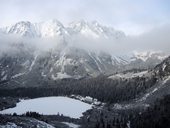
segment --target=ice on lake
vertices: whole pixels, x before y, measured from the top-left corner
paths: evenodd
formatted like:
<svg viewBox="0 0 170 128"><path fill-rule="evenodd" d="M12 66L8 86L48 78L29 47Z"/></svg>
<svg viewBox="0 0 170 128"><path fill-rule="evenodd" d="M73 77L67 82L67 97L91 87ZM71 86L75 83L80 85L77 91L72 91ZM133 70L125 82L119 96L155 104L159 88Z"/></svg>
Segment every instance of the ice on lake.
<svg viewBox="0 0 170 128"><path fill-rule="evenodd" d="M92 105L88 104L78 100L66 97L62 97L58 96L59 97L47 97L37 98L33 99L21 100L21 102L17 103L16 107L3 110L4 111L0 111L1 114L11 114L16 113L19 115L23 114L29 111L33 112L37 112L40 114L48 115L52 115L63 114L64 116L68 116L74 118L79 118L83 115L81 114L87 110L92 108Z"/></svg>

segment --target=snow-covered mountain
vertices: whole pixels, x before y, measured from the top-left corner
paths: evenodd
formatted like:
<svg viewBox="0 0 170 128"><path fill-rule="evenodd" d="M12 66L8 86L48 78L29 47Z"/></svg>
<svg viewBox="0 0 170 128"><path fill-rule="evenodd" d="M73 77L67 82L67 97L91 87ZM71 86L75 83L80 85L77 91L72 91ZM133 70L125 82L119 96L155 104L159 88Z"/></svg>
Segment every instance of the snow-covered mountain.
<svg viewBox="0 0 170 128"><path fill-rule="evenodd" d="M6 34L12 34L21 36L25 37L38 38L44 38L53 37L61 35L63 36L68 34L67 30L66 29L59 21L55 20L50 20L46 22L36 23L32 23L28 21L22 21L10 26L6 27L7 28L2 28L1 31Z"/></svg>
<svg viewBox="0 0 170 128"><path fill-rule="evenodd" d="M161 62L167 57L168 57L168 55L160 51L145 51L143 52L133 52L131 57L130 58L130 66L129 64L130 68L132 66L135 68L139 68L143 69L141 68L145 69L146 67L149 68L153 68L153 66L155 66Z"/></svg>
<svg viewBox="0 0 170 128"><path fill-rule="evenodd" d="M91 36L95 38L103 37L106 38L116 38L116 39L125 37L125 34L121 31L116 30L110 27L108 27L101 25L97 22L95 21L90 23L83 20L76 22L72 22L68 28L70 28L68 29L72 31L70 32L81 34L88 37L89 36Z"/></svg>
<svg viewBox="0 0 170 128"><path fill-rule="evenodd" d="M153 79L154 82L152 86L145 90L145 93L144 93L140 95L136 98L130 102L116 103L113 108L116 109L123 110L129 109L142 108L142 107L146 108L152 105L156 100L161 99L165 96L170 94L170 57L167 57L165 60L156 66L151 70L142 71L138 72L131 71L124 73L118 73L108 77L110 79L128 79L129 81L134 79L135 81L135 78L141 79L145 79L147 82L149 79ZM147 85L149 85L148 83Z"/></svg>
<svg viewBox="0 0 170 128"><path fill-rule="evenodd" d="M14 83L32 83L32 81L40 82L43 79L56 80L66 78L82 78L95 77L101 74L109 75L118 72L135 68L146 69L154 66L161 62L166 56L163 53L159 52L134 53L130 55L113 55L109 53L101 51L97 51L97 52L82 48L74 46L69 44L72 36L79 35L86 37L111 39L115 41L126 37L124 33L116 30L112 28L103 26L96 22L92 22L80 21L71 23L69 26L65 27L63 24L56 20L52 20L44 22L39 23L23 22L19 22L11 26L1 29L1 32L5 35L17 35L22 38L12 40L12 43L9 43L9 51L1 53L0 60L0 81L13 80ZM50 45L57 42L55 39L62 39L61 42L54 45L48 49L44 50L40 50L41 43L45 40L46 46ZM40 44L38 48L33 44L38 42Z"/></svg>
<svg viewBox="0 0 170 128"><path fill-rule="evenodd" d="M165 59L165 55L166 56L163 52L159 51L152 51L138 52L135 51L134 53L133 51L134 55L131 59L133 59L131 60L135 59L133 60L140 59L144 61L146 61L150 59L151 58L156 59L156 58L161 60Z"/></svg>
<svg viewBox="0 0 170 128"><path fill-rule="evenodd" d="M25 50L21 49L17 53L10 55L12 54L5 54L1 57L0 62L0 80L1 82L10 80L14 86L15 85L19 83L23 85L22 86L30 84L30 86L33 85L38 85L44 80L56 80L66 78L72 78L76 79L83 78L95 77L101 74L103 74L107 75L126 70L134 68L132 63L133 62L126 62L125 63L123 59L117 57L116 59L108 54L104 53L97 54L92 52L88 52L82 49L71 48L67 47L67 48L51 50L51 51L41 53L31 52L29 50ZM148 68L146 63L144 68ZM135 64L136 68L141 68L136 65Z"/></svg>
<svg viewBox="0 0 170 128"><path fill-rule="evenodd" d="M39 33L40 37L44 37L42 38L49 37L61 36L65 36L69 35L68 31L67 30L63 25L63 24L56 20L48 20L50 21L39 23L41 24L36 24L36 28L38 26L37 32Z"/></svg>
<svg viewBox="0 0 170 128"><path fill-rule="evenodd" d="M110 38L120 38L125 37L125 34L123 32L112 29L114 28L104 26L99 24L98 22L87 22L83 20L76 22L74 22L70 23L68 27L66 27L61 23L57 20L53 19L45 22L36 23L32 23L28 21L22 21L15 24L2 29L1 29L4 33L11 34L16 34L21 36L30 37L36 37L45 38L61 36L66 36L76 34L80 34L84 36L92 36L95 38L101 37Z"/></svg>
<svg viewBox="0 0 170 128"><path fill-rule="evenodd" d="M3 30L4 33L11 34L17 34L21 36L32 37L36 37L37 35L37 33L35 27L31 22L27 21L27 22L22 21L17 23L16 24L9 27L7 27L4 29Z"/></svg>

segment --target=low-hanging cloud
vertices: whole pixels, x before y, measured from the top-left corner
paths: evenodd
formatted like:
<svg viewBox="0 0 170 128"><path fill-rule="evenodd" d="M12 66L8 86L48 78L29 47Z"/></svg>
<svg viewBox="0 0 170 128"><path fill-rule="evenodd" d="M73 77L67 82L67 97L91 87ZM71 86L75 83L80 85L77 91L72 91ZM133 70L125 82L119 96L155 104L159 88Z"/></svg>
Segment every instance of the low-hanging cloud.
<svg viewBox="0 0 170 128"><path fill-rule="evenodd" d="M155 28L148 32L137 36L126 36L125 38L119 39L112 39L100 38L94 39L94 38L78 36L74 37L74 40L71 41L72 45L78 47L90 50L99 51L103 51L108 52L112 54L116 54L118 55L123 54L130 53L134 51L161 51L169 54L170 52L170 35L169 37L170 29L170 25L168 24L161 26Z"/></svg>
<svg viewBox="0 0 170 128"><path fill-rule="evenodd" d="M141 51L139 52L146 51L161 51L170 54L170 39L169 35L170 31L170 25L168 24L152 29L151 31L138 36L128 36L118 39L111 38L113 39L101 37L95 38L92 36L84 36L80 34L78 35L74 35L69 37L63 38L41 39L30 39L26 38L21 40L21 38L17 38L13 36L7 37L9 36L1 36L0 46L0 54L6 52L17 51L17 49L13 50L10 50L15 48L10 46L12 45L10 44L20 42L25 43L25 46L28 46L38 50L39 51L49 51L50 49L54 49L58 47L62 44L65 43L65 47L75 47L91 51L98 52L103 51L111 54L118 55L124 55L128 53L130 53L134 51Z"/></svg>
<svg viewBox="0 0 170 128"><path fill-rule="evenodd" d="M148 32L138 36L134 36L127 38L128 39L124 42L130 45L131 49L128 50L144 50L142 51L151 50L160 51L168 53L170 53L170 35L169 37L170 29L170 24L165 24L167 25L158 26L160 27L155 28ZM127 47L128 49L128 46Z"/></svg>

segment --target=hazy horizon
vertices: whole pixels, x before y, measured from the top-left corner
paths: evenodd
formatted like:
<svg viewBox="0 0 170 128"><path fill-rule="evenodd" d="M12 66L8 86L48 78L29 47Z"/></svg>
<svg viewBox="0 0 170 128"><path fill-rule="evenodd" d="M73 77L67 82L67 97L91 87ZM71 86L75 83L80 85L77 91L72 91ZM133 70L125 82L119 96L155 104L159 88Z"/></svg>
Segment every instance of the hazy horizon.
<svg viewBox="0 0 170 128"><path fill-rule="evenodd" d="M83 19L87 21L93 21L95 20L102 24L124 31L128 35L139 35L143 33L147 32L153 29L170 23L170 10L168 6L170 3L170 1L166 0L145 0L141 1L131 0L104 0L106 1L98 0L92 0L94 1L88 0L85 1L81 0L72 0L68 1L64 0L36 0L1 0L0 3L1 12L0 13L1 16L0 27L9 26L7 25L13 24L19 21L23 21L38 22L45 21L51 19L56 19L64 24L68 24L70 22L79 20Z"/></svg>

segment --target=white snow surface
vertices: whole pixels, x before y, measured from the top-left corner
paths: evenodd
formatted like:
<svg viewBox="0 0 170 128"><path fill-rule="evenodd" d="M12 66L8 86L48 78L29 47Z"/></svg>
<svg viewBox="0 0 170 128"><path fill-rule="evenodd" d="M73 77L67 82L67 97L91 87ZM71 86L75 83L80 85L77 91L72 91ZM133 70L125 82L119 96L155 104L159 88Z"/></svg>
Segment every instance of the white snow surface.
<svg viewBox="0 0 170 128"><path fill-rule="evenodd" d="M29 71L31 71L34 65L38 55L37 54L31 64L30 69L29 67Z"/></svg>
<svg viewBox="0 0 170 128"><path fill-rule="evenodd" d="M25 72L23 73L19 73L13 76L12 77L12 78L16 78L25 74Z"/></svg>
<svg viewBox="0 0 170 128"><path fill-rule="evenodd" d="M11 123L9 122L5 125L0 125L0 128L22 128L18 126L14 123Z"/></svg>
<svg viewBox="0 0 170 128"><path fill-rule="evenodd" d="M3 28L1 28L2 33L13 34L27 37L40 38L49 38L58 37L56 38L64 37L68 37L71 35L78 34L82 35L86 37L90 37L88 36L95 38L101 37L101 36L105 38L120 38L125 37L125 35L122 31L118 31L110 27L103 26L96 22L95 23L93 22L80 21L72 23L67 26L64 26L62 23L55 19L54 19L43 22L37 23L33 23L26 21L22 21L10 26Z"/></svg>
<svg viewBox="0 0 170 128"><path fill-rule="evenodd" d="M2 76L4 77L0 80L7 80L7 73L5 76Z"/></svg>
<svg viewBox="0 0 170 128"><path fill-rule="evenodd" d="M81 126L73 123L63 122L62 123L67 125L71 128L79 128Z"/></svg>
<svg viewBox="0 0 170 128"><path fill-rule="evenodd" d="M1 74L2 77L5 73L5 71L2 71Z"/></svg>
<svg viewBox="0 0 170 128"><path fill-rule="evenodd" d="M169 76L164 80L163 80L162 84L168 83L167 82L169 79L170 81L170 76Z"/></svg>
<svg viewBox="0 0 170 128"><path fill-rule="evenodd" d="M58 72L57 75L57 77L55 77L52 73L52 79L55 80L67 78L69 78L73 77L65 73Z"/></svg>
<svg viewBox="0 0 170 128"><path fill-rule="evenodd" d="M48 115L52 115L63 114L64 116L68 116L74 118L79 118L83 115L81 114L87 110L92 108L92 105L85 103L81 101L77 100L71 98L58 96L59 97L47 97L37 98L33 99L21 100L21 102L17 103L16 107L3 110L4 111L0 111L1 114L11 114L16 113L20 115L25 113L29 111L41 113L40 114Z"/></svg>
<svg viewBox="0 0 170 128"><path fill-rule="evenodd" d="M36 120L39 124L37 124L37 128L56 128L52 126L53 125L47 124L47 123L42 121Z"/></svg>
<svg viewBox="0 0 170 128"><path fill-rule="evenodd" d="M130 78L141 77L145 75L148 75L147 73L149 72L147 71L143 71L141 72L134 73L134 72L123 73L119 73L108 77L111 79L123 78L128 79Z"/></svg>
<svg viewBox="0 0 170 128"><path fill-rule="evenodd" d="M53 126L46 123L45 122L34 119L30 119L29 122L34 123L36 123L36 128L55 128ZM19 126L18 126L14 123L9 122L5 125L0 125L0 128L24 128ZM22 123L24 122L19 122Z"/></svg>
<svg viewBox="0 0 170 128"><path fill-rule="evenodd" d="M134 54L134 58L143 60L145 62L150 58L154 58L155 57L159 59L160 60L162 60L166 58L167 56L168 55L164 55L164 53L160 51L148 51L140 52L134 51L133 54Z"/></svg>

